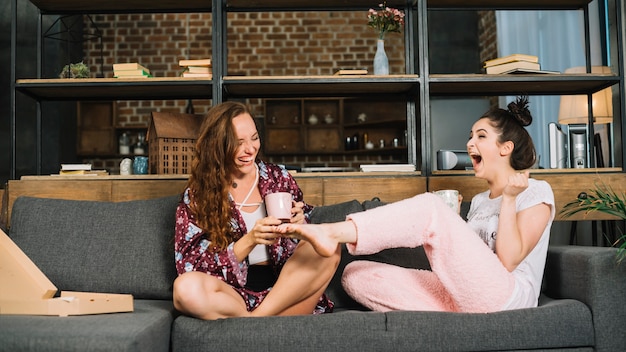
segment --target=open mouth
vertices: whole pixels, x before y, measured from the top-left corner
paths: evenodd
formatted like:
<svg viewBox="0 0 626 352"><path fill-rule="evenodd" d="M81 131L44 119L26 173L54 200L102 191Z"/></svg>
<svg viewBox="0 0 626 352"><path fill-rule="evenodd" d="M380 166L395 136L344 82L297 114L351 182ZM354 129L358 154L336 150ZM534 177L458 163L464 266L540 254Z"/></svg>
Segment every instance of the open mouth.
<svg viewBox="0 0 626 352"><path fill-rule="evenodd" d="M475 154L471 154L470 156L472 160L473 165L474 167L479 164L481 163L482 159L483 158L479 155Z"/></svg>

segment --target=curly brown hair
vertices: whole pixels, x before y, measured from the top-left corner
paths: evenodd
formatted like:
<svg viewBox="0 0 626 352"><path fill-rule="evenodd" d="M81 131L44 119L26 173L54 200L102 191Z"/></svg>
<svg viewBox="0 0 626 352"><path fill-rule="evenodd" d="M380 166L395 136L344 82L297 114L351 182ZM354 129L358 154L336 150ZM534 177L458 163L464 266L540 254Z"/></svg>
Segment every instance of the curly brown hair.
<svg viewBox="0 0 626 352"><path fill-rule="evenodd" d="M195 146L193 166L187 185L190 191L190 208L196 218L196 222L201 229L205 231L214 248L225 249L232 240L233 234L230 223L232 215L229 197L229 189L236 166L234 160L238 146L238 142L232 122L233 118L246 113L252 115L251 111L245 104L237 102L224 102L211 108L205 117Z"/></svg>
<svg viewBox="0 0 626 352"><path fill-rule="evenodd" d="M507 110L500 108L494 108L486 112L481 118L487 118L493 127L497 129L500 133L498 141L503 144L506 141L512 141L514 145L513 152L510 159L510 163L513 169L518 170L524 170L530 168L535 164L536 158L536 153L533 141L527 130L524 128L532 123L532 116L528 108L528 96L520 96L515 101L508 104Z"/></svg>

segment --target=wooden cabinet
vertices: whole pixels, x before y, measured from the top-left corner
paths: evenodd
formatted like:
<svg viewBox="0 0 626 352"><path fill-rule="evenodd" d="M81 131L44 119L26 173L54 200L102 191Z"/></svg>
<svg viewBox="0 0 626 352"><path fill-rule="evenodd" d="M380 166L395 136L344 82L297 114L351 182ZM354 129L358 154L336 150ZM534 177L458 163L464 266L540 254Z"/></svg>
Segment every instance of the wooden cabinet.
<svg viewBox="0 0 626 352"><path fill-rule="evenodd" d="M97 156L100 155L111 155L115 153L117 148L117 141L114 126L115 122L116 106L116 102L83 101L77 102L77 154L82 156L89 155Z"/></svg>
<svg viewBox="0 0 626 352"><path fill-rule="evenodd" d="M380 99L350 98L310 98L300 99L292 98L290 99L268 99L264 100L265 126L265 150L267 155L296 154L350 153L355 152L376 154L385 153L406 153L407 129L406 100L396 98Z"/></svg>
<svg viewBox="0 0 626 352"><path fill-rule="evenodd" d="M345 136L360 136L359 145L351 147L349 151L358 152L380 153L385 152L402 153L406 154L408 137L407 126L406 98L388 97L381 99L355 98L346 98L344 101L344 123L343 128Z"/></svg>
<svg viewBox="0 0 626 352"><path fill-rule="evenodd" d="M189 175L135 175L125 176L113 175L96 177L66 176L25 176L18 180L10 180L5 195L6 201L1 213L0 223L9 223L12 207L17 197L24 196L80 200L108 201L112 202L149 199L173 195L180 195L184 190ZM420 177L418 173L365 173L352 172L348 173L296 173L294 177L304 194L307 203L317 206L335 204L341 202L353 200L363 201L378 197L385 202L397 201L426 191L426 178Z"/></svg>
<svg viewBox="0 0 626 352"><path fill-rule="evenodd" d="M84 157L124 157L138 155L148 155L147 140L146 141L147 126L141 124L129 125L121 125L117 120L117 104L113 101L79 101L77 104L77 155ZM128 145L125 149L120 147L120 138L122 134L126 135Z"/></svg>
<svg viewBox="0 0 626 352"><path fill-rule="evenodd" d="M264 106L266 119L265 132L265 152L269 155L315 153L336 153L342 151L342 134L340 129L342 118L341 99L325 99L265 99Z"/></svg>

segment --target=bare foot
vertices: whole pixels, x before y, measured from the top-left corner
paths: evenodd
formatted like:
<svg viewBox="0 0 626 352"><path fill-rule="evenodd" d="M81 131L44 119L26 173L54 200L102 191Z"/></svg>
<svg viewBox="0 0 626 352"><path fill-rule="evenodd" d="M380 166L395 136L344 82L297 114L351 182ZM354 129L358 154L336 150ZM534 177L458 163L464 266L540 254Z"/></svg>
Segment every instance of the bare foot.
<svg viewBox="0 0 626 352"><path fill-rule="evenodd" d="M336 253L336 250L339 243L332 235L328 226L323 224L318 224L314 225L308 224L302 224L286 223L279 226L277 231L289 237L304 240L310 242L314 249L320 256L329 257Z"/></svg>

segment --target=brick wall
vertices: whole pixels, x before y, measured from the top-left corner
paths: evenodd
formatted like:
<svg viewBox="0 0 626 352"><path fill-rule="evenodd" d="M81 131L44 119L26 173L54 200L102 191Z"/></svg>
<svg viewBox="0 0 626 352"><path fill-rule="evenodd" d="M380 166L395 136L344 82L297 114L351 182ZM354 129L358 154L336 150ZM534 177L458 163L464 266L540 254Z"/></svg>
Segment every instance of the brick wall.
<svg viewBox="0 0 626 352"><path fill-rule="evenodd" d="M377 36L374 30L366 26L366 11L352 12L310 12L228 13L228 75L330 75L338 68L363 67L372 72ZM112 63L136 61L148 67L155 77L176 77L182 71L178 65L179 59L211 57L211 13L193 13L189 14L153 14L93 15L92 19L102 33L104 60L104 77L113 77ZM184 112L188 102L185 100L118 101L118 125L148 125L151 111L158 111ZM304 166L357 166L361 163L376 161L383 162L406 161L406 156L399 159L390 156L376 157L353 156L280 157L268 160ZM392 73L405 73L404 50L404 33L387 33L385 45ZM85 46L86 59L95 75L100 70L100 49L97 41L86 41ZM195 113L203 113L211 106L210 100L194 100ZM485 35L496 31L484 26L491 23L495 28L495 22L489 19L490 13L485 11L485 21L481 21L481 29ZM256 115L262 115L262 99L252 99L247 102L252 105ZM118 161L91 161L103 167L114 169ZM489 44L480 57L491 57L495 49ZM487 36L486 41L496 43Z"/></svg>
<svg viewBox="0 0 626 352"><path fill-rule="evenodd" d="M495 11L479 11L479 20L478 24L479 28L479 42L481 43L480 52L480 57L481 63L494 58L498 57L497 32ZM498 97L490 97L491 107L498 107Z"/></svg>

